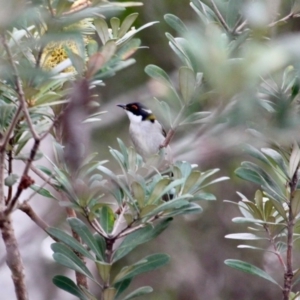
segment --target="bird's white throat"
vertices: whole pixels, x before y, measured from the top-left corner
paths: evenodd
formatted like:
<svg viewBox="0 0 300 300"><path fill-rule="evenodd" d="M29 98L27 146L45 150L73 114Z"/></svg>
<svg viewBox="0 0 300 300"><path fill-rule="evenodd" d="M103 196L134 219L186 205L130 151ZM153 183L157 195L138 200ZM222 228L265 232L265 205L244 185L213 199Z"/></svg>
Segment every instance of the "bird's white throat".
<svg viewBox="0 0 300 300"><path fill-rule="evenodd" d="M141 123L142 121L142 116L140 115L136 115L131 112L127 110L126 111L126 112L130 120L130 122L135 123Z"/></svg>

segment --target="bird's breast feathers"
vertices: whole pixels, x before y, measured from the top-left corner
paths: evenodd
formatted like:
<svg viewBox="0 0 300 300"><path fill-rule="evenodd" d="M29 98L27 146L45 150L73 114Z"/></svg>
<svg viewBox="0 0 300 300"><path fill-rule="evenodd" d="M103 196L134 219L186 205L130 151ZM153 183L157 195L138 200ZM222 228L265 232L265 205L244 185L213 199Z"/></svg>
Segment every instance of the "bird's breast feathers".
<svg viewBox="0 0 300 300"><path fill-rule="evenodd" d="M163 142L165 138L163 134L162 125L155 120L154 122L146 120L139 123L131 122L130 125L130 135L137 152L144 157L148 157L158 152L160 146Z"/></svg>

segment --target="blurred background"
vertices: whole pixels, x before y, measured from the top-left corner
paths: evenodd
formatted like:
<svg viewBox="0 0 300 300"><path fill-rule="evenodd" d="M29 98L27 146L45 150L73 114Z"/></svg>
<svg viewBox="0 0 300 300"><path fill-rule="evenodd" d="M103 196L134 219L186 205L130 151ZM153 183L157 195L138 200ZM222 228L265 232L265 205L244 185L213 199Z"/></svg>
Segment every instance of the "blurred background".
<svg viewBox="0 0 300 300"><path fill-rule="evenodd" d="M156 271L142 275L135 279L131 287L132 291L141 285L151 285L154 289L153 293L142 297L148 300L200 300L205 299L220 300L241 299L245 300L262 299L266 300L281 299L281 291L274 285L269 282L235 270L226 266L223 261L228 258L241 259L264 268L275 278L282 282L280 266L275 256L265 257L263 253L237 249L238 241L224 239L226 234L244 231L242 225L237 225L231 222L232 218L240 215L236 206L224 202L225 199L239 201L238 191L252 199L258 186L240 180L234 175L234 171L246 158L240 150L240 142L246 140L246 134L243 128L234 128L220 134L215 127L199 133L197 126L186 126L177 131L171 143L175 158L197 164L202 171L214 168L220 168L219 176L229 176L230 180L214 185L210 191L218 197L216 201L200 203L204 210L202 214L175 218L172 225L156 239L139 247L128 256L128 260L136 261L148 254L164 252L171 256L171 263ZM150 107L168 131L169 125L163 111L154 97L171 102L171 98L164 86L150 79L143 70L149 64L158 65L168 73L176 86L178 80L177 71L181 64L169 47L165 32L176 34L164 21L164 15L170 13L179 17L188 25L193 23L196 29L199 25L197 15L191 8L188 0L153 0L143 2L143 6L127 10L120 18L132 12L139 12L139 16L135 24L138 27L148 22L159 21L159 23L140 32L138 36L145 47L139 50L134 57L137 62L132 66L120 72L115 76L105 81L105 86L99 90L99 102L103 110L108 112L102 116L102 121L91 129L91 152L98 151L100 160L111 159L108 147L117 148L117 137L121 138L127 146L131 145L128 133L129 123L126 114L116 104L139 101ZM16 225L16 230L25 266L30 298L36 300L74 299L70 295L54 287L50 281L54 274L61 274L65 271L52 260L50 247L51 240L25 216L20 211L13 215ZM64 217L58 204L48 200L37 199L31 204L48 224L57 225ZM14 299L14 293L8 269L5 264L4 258L0 256L0 279L1 299ZM267 1L272 14L284 16L289 3L285 6L284 1ZM299 30L299 21L295 19L281 26L274 34L286 34ZM31 243L31 237L40 241L40 246L36 248L36 243ZM268 247L268 242L256 241L259 246ZM118 168L111 161L109 167ZM203 108L210 105L202 102ZM201 104L196 104L198 110Z"/></svg>

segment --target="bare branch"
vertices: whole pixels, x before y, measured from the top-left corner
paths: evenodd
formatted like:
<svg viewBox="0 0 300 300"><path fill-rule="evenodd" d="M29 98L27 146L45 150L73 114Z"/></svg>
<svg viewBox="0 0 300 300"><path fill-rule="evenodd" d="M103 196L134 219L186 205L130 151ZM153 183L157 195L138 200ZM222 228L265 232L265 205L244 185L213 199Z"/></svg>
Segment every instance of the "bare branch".
<svg viewBox="0 0 300 300"><path fill-rule="evenodd" d="M5 215L5 213L1 213L0 218L0 228L2 235L3 240L5 244L6 250L6 262L11 271L12 275L12 279L14 283L15 291L18 300L28 300L28 295L25 283L25 279L23 263L22 261L14 231L10 217L10 215Z"/></svg>
<svg viewBox="0 0 300 300"><path fill-rule="evenodd" d="M225 29L226 31L231 32L231 30L225 21L223 17L215 3L214 0L210 0L211 3L214 11L220 22Z"/></svg>
<svg viewBox="0 0 300 300"><path fill-rule="evenodd" d="M268 27L273 27L279 23L288 21L290 19L295 17L296 15L295 16L293 12L290 12L288 15L280 19L269 24Z"/></svg>
<svg viewBox="0 0 300 300"><path fill-rule="evenodd" d="M26 202L23 202L19 207L19 209L28 215L39 227L49 235L48 231L47 233L47 228L50 226L42 220L34 211L30 205ZM55 237L51 236L55 241L58 241Z"/></svg>
<svg viewBox="0 0 300 300"><path fill-rule="evenodd" d="M168 146L171 140L175 134L175 130L174 129L170 129L168 132L164 141L160 146L160 149Z"/></svg>
<svg viewBox="0 0 300 300"><path fill-rule="evenodd" d="M4 150L0 150L0 213L3 213L5 209L5 204L4 187L4 179L5 161L5 152Z"/></svg>

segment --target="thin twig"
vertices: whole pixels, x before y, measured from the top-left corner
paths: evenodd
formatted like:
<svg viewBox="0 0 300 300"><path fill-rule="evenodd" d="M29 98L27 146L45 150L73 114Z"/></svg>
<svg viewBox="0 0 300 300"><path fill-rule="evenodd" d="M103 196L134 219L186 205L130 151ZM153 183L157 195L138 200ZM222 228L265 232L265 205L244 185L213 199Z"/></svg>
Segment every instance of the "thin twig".
<svg viewBox="0 0 300 300"><path fill-rule="evenodd" d="M52 182L51 184L51 179L53 179L54 174L51 173L49 177L46 176L43 172L38 169L32 164L31 163L30 168L31 170L45 182L57 191L58 191L57 185L56 187Z"/></svg>
<svg viewBox="0 0 300 300"><path fill-rule="evenodd" d="M31 150L30 155L25 166L21 179L16 192L14 196L8 205L8 206L5 211L7 214L11 213L15 206L20 196L24 189L25 189L28 187L26 183L26 181L28 181L28 174L30 167L30 166L33 161L39 146L40 142L39 140L36 140Z"/></svg>
<svg viewBox="0 0 300 300"><path fill-rule="evenodd" d="M47 0L48 4L48 6L50 13L52 17L55 17L55 14L53 8L51 4L51 0Z"/></svg>
<svg viewBox="0 0 300 300"><path fill-rule="evenodd" d="M175 130L174 129L170 129L168 132L164 141L160 146L160 149L168 146L171 140L175 134Z"/></svg>
<svg viewBox="0 0 300 300"><path fill-rule="evenodd" d="M38 141L39 137L35 130L30 117L29 112L27 108L27 105L24 92L22 86L20 77L15 63L12 54L8 45L7 42L5 35L2 35L2 43L4 47L8 57L8 59L12 67L13 71L14 79L15 79L16 91L19 97L19 100L22 107L22 112L24 113L26 121L28 124L29 129L34 139Z"/></svg>
<svg viewBox="0 0 300 300"><path fill-rule="evenodd" d="M269 239L270 242L272 246L275 251L275 253L274 253L277 257L285 272L286 270L286 266L282 256L281 255L277 248L276 243L271 233L268 225L266 225L268 224L264 225L264 227L268 235Z"/></svg>
<svg viewBox="0 0 300 300"><path fill-rule="evenodd" d="M5 149L6 146L9 141L11 135L19 119L20 115L22 111L22 105L19 105L15 114L12 120L8 129L7 128L6 134L3 140L0 145L0 150L3 149Z"/></svg>
<svg viewBox="0 0 300 300"><path fill-rule="evenodd" d="M8 158L8 175L11 175L12 173L12 163L13 159L12 154L12 139L9 140L10 148L11 149L9 149L7 154ZM8 193L6 201L6 205L7 204L10 202L12 195L12 186L11 184L8 188Z"/></svg>
<svg viewBox="0 0 300 300"><path fill-rule="evenodd" d="M236 30L241 26L239 25L242 25L245 21L241 23L242 19L243 21L243 17L244 16L240 15L238 20L236 22L234 26L231 30L231 32L233 35L238 32L240 31Z"/></svg>
<svg viewBox="0 0 300 300"><path fill-rule="evenodd" d="M19 209L28 215L32 220L34 222L44 231L49 235L49 234L47 231L47 230L49 227L49 225L42 220L34 211L30 205L25 201L19 207ZM54 237L51 235L50 235L52 239L58 242L60 241Z"/></svg>
<svg viewBox="0 0 300 300"><path fill-rule="evenodd" d="M239 32L247 25L247 21L246 19L243 23L236 28L235 28L234 32L238 33Z"/></svg>
<svg viewBox="0 0 300 300"><path fill-rule="evenodd" d="M5 161L5 151L6 150L2 149L0 151L0 213L3 213L5 209L5 202L4 185L4 179Z"/></svg>
<svg viewBox="0 0 300 300"><path fill-rule="evenodd" d="M290 12L288 15L280 19L269 24L268 27L272 27L276 25L281 22L285 22L292 18L296 17L295 16L293 12Z"/></svg>
<svg viewBox="0 0 300 300"><path fill-rule="evenodd" d="M223 17L215 3L214 0L210 0L211 3L214 11L220 22L225 29L226 31L231 32L231 30L225 21Z"/></svg>

